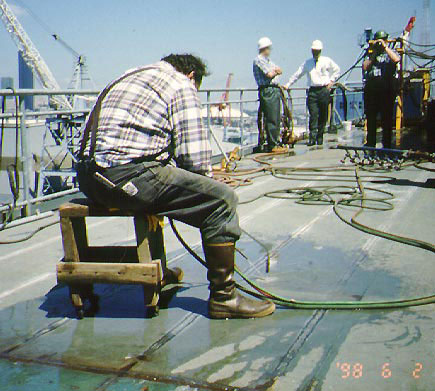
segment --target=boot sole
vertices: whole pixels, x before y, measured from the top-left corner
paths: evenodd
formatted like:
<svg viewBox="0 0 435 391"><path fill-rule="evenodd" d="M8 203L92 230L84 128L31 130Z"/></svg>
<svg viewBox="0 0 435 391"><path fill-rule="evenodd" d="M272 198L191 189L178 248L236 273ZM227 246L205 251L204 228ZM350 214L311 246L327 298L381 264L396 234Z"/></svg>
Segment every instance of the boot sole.
<svg viewBox="0 0 435 391"><path fill-rule="evenodd" d="M260 312L252 314L237 313L221 311L209 311L209 314L210 318L215 319L242 319L259 318L268 316L272 314L275 310L275 306L274 304Z"/></svg>

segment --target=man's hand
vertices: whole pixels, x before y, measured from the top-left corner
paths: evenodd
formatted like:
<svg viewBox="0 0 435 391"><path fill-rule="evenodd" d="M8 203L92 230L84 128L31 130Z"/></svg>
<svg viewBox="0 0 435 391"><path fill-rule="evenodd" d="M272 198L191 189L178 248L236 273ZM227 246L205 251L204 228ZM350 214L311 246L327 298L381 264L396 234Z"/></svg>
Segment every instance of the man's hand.
<svg viewBox="0 0 435 391"><path fill-rule="evenodd" d="M282 73L282 71L280 67L276 67L274 70L275 74L277 75L281 75Z"/></svg>

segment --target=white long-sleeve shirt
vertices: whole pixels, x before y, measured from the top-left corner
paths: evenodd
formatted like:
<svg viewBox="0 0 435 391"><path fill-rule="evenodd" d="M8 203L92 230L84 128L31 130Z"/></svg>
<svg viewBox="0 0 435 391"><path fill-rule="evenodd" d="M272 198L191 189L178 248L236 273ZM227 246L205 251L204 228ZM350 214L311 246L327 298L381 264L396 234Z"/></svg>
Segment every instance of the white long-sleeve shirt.
<svg viewBox="0 0 435 391"><path fill-rule="evenodd" d="M338 77L340 73L340 68L333 60L328 57L324 56L320 56L316 62L313 58L306 60L299 68L290 78L288 82L285 86L287 88L293 84L303 76L306 74L307 76L307 87L318 87L325 86L335 81Z"/></svg>

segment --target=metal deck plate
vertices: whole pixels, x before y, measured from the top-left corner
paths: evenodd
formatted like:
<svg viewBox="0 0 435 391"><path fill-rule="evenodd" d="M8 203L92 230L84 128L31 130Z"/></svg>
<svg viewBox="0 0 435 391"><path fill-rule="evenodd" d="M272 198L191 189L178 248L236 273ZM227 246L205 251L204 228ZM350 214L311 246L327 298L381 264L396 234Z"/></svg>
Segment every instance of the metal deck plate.
<svg viewBox="0 0 435 391"><path fill-rule="evenodd" d="M59 228L53 225L22 244L1 245L0 257L0 391L57 390L154 390L283 390L432 390L434 385L435 327L434 305L392 311L339 311L279 309L270 318L245 320L210 320L207 316L207 283L204 269L185 252L169 229L165 228L167 253L171 264L183 267L186 273L184 286L166 290L159 317L145 320L141 287L98 285L95 290L101 297L101 309L95 316L76 321L66 287L56 286L54 269L62 254ZM340 221L332 212L330 206L301 206L289 200L262 198L252 203L239 206L241 226L262 241L273 253L270 273L265 274L265 250L245 234L237 245L250 260L237 256L239 266L259 283L276 293L302 300L383 300L433 294L435 272L433 253L371 236L355 230ZM432 173L411 168L390 174L400 179L393 183L370 185L394 192L395 210L387 212L365 212L361 218L364 223L397 233L433 242L434 191ZM90 219L90 240L98 244L125 244L134 241L133 224L128 218ZM251 199L262 192L292 186L316 185L316 179L291 181L265 176L237 190L241 201ZM304 154L274 161L279 164L304 167L336 165L344 153L332 150L315 150ZM18 238L48 221L40 221L6 231L1 235L3 240ZM178 224L180 231L190 245L200 252L200 238L197 230ZM241 165L252 166L253 162L245 161Z"/></svg>

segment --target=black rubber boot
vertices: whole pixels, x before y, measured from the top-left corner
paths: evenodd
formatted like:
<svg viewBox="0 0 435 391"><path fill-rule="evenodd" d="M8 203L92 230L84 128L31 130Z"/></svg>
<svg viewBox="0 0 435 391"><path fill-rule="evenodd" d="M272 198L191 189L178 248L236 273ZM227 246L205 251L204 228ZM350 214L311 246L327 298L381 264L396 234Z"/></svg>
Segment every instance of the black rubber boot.
<svg viewBox="0 0 435 391"><path fill-rule="evenodd" d="M234 243L224 243L204 246L204 251L208 269L207 277L210 283L210 295L208 307L209 311L209 316L214 319L233 318L254 318L263 317L272 314L275 309L274 303L265 300L261 301L252 299L244 296L237 292L234 279L234 257L235 247Z"/></svg>
<svg viewBox="0 0 435 391"><path fill-rule="evenodd" d="M316 139L317 145L323 145L323 132L318 131Z"/></svg>
<svg viewBox="0 0 435 391"><path fill-rule="evenodd" d="M316 141L313 135L313 133L311 130L309 133L309 137L308 141L306 145L308 146L312 146L316 144Z"/></svg>

